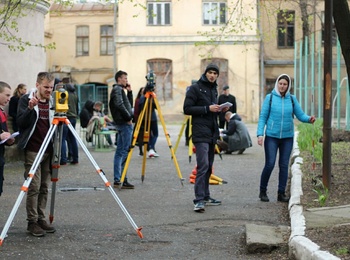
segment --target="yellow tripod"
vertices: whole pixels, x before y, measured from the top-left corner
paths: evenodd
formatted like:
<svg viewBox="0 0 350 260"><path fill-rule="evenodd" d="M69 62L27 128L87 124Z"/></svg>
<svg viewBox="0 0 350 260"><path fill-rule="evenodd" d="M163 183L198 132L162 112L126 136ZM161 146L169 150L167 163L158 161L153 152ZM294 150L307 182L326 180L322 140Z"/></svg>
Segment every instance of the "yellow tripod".
<svg viewBox="0 0 350 260"><path fill-rule="evenodd" d="M179 133L178 138L176 142L174 150L175 150L175 154L176 152L178 147L185 128L187 125L188 123L188 149L189 161L191 164L191 160L193 152L192 133L192 117L187 115L186 115Z"/></svg>
<svg viewBox="0 0 350 260"><path fill-rule="evenodd" d="M184 180L181 173L175 154L174 150L172 146L168 132L167 132L165 123L163 117L156 95L153 91L147 91L145 94L145 103L137 122L133 135L132 143L130 147L123 172L120 180L121 184L120 188L121 188L125 178L126 174L132 155L138 136L140 132L141 124L144 123L143 144L143 158L141 179L143 183L145 176L145 172L147 151L147 147L149 142L150 135L151 117L153 104L156 107L164 132L169 148L171 152L171 158L173 159L175 167L177 171L178 176L180 179L182 186Z"/></svg>
<svg viewBox="0 0 350 260"><path fill-rule="evenodd" d="M186 115L179 133L178 138L175 145L175 154L176 152L185 128L188 123L188 147L189 161L191 164L191 160L193 152L192 133L192 117L187 115ZM215 144L215 149L221 160L222 160L222 155L221 155L219 147L216 145Z"/></svg>

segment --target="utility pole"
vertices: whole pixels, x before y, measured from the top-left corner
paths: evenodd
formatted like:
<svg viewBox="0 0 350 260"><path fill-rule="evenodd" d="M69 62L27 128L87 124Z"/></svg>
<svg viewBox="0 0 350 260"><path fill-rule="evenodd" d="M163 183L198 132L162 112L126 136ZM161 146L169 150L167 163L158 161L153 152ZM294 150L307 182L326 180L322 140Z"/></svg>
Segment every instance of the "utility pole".
<svg viewBox="0 0 350 260"><path fill-rule="evenodd" d="M332 115L332 24L333 4L333 0L325 0L325 18L324 29L325 33L324 42L324 99L323 116L324 120L323 125L323 144L322 175L323 185L330 191L331 185L331 143L332 131L331 127Z"/></svg>
<svg viewBox="0 0 350 260"><path fill-rule="evenodd" d="M117 13L118 7L117 9L118 4L118 0L114 0L114 15L113 32L113 77L116 73L117 69L117 60L116 62L117 57L116 53L116 49L117 43L116 45L117 29Z"/></svg>

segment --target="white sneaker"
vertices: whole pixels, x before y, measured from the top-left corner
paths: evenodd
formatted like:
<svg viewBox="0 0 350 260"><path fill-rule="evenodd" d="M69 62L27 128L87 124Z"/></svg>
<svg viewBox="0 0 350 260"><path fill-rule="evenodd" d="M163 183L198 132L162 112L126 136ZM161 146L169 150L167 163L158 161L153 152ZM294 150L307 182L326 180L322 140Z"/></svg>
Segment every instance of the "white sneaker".
<svg viewBox="0 0 350 260"><path fill-rule="evenodd" d="M159 154L158 153L154 151L154 157L159 157Z"/></svg>
<svg viewBox="0 0 350 260"><path fill-rule="evenodd" d="M154 158L155 156L155 151L152 149L150 149L147 153L147 157L150 158Z"/></svg>

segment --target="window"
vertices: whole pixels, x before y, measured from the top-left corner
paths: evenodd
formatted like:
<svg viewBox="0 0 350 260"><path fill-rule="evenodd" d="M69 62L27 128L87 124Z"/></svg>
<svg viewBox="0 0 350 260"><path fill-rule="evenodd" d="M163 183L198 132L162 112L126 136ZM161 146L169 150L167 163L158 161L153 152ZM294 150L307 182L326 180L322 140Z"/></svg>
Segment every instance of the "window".
<svg viewBox="0 0 350 260"><path fill-rule="evenodd" d="M170 25L170 2L162 1L164 2L156 1L148 1L147 7L148 9L148 25Z"/></svg>
<svg viewBox="0 0 350 260"><path fill-rule="evenodd" d="M337 42L337 34L334 22L334 20L332 17L332 45L335 46L336 46ZM325 14L323 10L321 14L322 24L322 44L324 44L325 31L324 27L325 19Z"/></svg>
<svg viewBox="0 0 350 260"><path fill-rule="evenodd" d="M113 26L111 25L104 25L100 27L100 55L113 55L113 46L114 48L113 39Z"/></svg>
<svg viewBox="0 0 350 260"><path fill-rule="evenodd" d="M294 45L294 34L295 16L295 12L293 11L284 11L280 10L278 14L277 28L278 32L278 47L287 48L292 48Z"/></svg>
<svg viewBox="0 0 350 260"><path fill-rule="evenodd" d="M203 2L203 24L208 25L216 25L225 24L226 22L226 3L224 2Z"/></svg>
<svg viewBox="0 0 350 260"><path fill-rule="evenodd" d="M172 61L167 59L152 59L147 61L147 74L152 69L155 75L155 83L156 83L154 92L155 92L159 100L167 101L168 100L172 100L173 97L172 92Z"/></svg>
<svg viewBox="0 0 350 260"><path fill-rule="evenodd" d="M89 27L87 26L77 26L76 31L76 56L88 56L89 54Z"/></svg>

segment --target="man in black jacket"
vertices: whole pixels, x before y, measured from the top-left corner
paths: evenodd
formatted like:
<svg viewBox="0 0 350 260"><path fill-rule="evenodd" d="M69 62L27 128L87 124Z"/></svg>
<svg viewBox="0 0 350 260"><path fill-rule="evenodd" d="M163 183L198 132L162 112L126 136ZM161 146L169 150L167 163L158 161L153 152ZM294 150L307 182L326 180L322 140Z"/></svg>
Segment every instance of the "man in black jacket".
<svg viewBox="0 0 350 260"><path fill-rule="evenodd" d="M236 113L237 112L236 105L236 100L235 96L231 95L229 92L229 86L224 86L223 89L223 93L219 96L218 100L218 104L220 105L226 103L226 102L230 102L232 105L229 109L232 113ZM219 117L219 128L224 128L228 129L228 124L226 121L225 116L225 112L220 112ZM226 128L225 126L226 124Z"/></svg>
<svg viewBox="0 0 350 260"><path fill-rule="evenodd" d="M115 79L117 83L112 90L109 104L110 110L118 132L117 143L117 147L115 152L114 161L114 187L119 187L121 183L120 182L122 172L123 172L128 153L132 138L133 126L132 122L133 116L132 108L133 100L131 89L127 79L127 73L123 71L118 71L115 76ZM121 188L128 189L133 189L134 185L130 184L127 180L127 178L125 178ZM125 93L124 88L128 89L127 90L128 94Z"/></svg>
<svg viewBox="0 0 350 260"><path fill-rule="evenodd" d="M219 136L219 130L217 120L217 116L220 109L216 103L217 99L217 85L216 81L219 75L219 69L217 65L213 64L209 64L200 79L188 89L184 103L184 114L192 116L192 140L196 149L197 171L196 179L194 189L195 193L194 206L194 212L204 212L205 205L220 205L221 201L216 200L210 197L209 186L209 181L214 160L216 142Z"/></svg>

